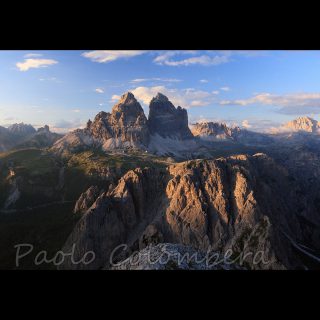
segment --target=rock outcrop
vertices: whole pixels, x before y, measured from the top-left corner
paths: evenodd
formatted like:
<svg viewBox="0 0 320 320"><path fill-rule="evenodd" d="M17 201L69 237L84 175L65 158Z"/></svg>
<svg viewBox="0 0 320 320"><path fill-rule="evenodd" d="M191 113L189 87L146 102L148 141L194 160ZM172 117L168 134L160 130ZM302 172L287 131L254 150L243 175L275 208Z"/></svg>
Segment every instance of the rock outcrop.
<svg viewBox="0 0 320 320"><path fill-rule="evenodd" d="M99 269L108 263L108 259L114 249L119 245L126 243L132 246L156 216L157 212L162 200L163 191L165 186L165 175L154 169L138 169L130 171L121 178L117 186L113 189L100 195L88 211L84 214L72 233L63 249L64 252L70 252L74 246L74 260L81 257L87 252L92 250L95 254L95 260L89 265L73 265L70 259L65 262L61 269Z"/></svg>
<svg viewBox="0 0 320 320"><path fill-rule="evenodd" d="M287 129L288 131L299 132L299 131L313 133L320 133L320 123L317 121L309 117L300 117L290 122L289 122L283 126L283 129Z"/></svg>
<svg viewBox="0 0 320 320"><path fill-rule="evenodd" d="M93 121L89 120L85 129L78 129L68 134L53 146L53 150L61 154L67 151L75 151L87 148L101 148L102 150L133 149L146 150L149 142L149 131L147 123L147 119L141 106L131 92L127 92L113 108L111 113L103 112L98 113Z"/></svg>
<svg viewBox="0 0 320 320"><path fill-rule="evenodd" d="M193 134L195 137L199 137L203 139L211 140L215 141L216 140L222 140L229 139L234 140L240 132L242 130L238 127L229 128L225 123L205 122L201 122L193 125L191 130Z"/></svg>
<svg viewBox="0 0 320 320"><path fill-rule="evenodd" d="M203 141L208 142L226 141L231 142L239 143L250 146L255 146L266 145L273 142L273 138L265 134L251 131L235 126L233 127L229 127L224 123L206 122L196 123L197 124L192 125L191 129L194 136L197 137Z"/></svg>
<svg viewBox="0 0 320 320"><path fill-rule="evenodd" d="M25 136L23 137L36 133L36 129L31 125L22 123L16 124L14 124L8 127L8 130L13 134L21 136Z"/></svg>
<svg viewBox="0 0 320 320"><path fill-rule="evenodd" d="M58 140L63 136L56 133L51 132L47 125L42 128L36 130L33 126L22 123L19 124L13 124L8 128L0 127L0 151L6 151L10 150L14 148L17 149L33 147L39 148L43 148L50 147Z"/></svg>
<svg viewBox="0 0 320 320"><path fill-rule="evenodd" d="M74 213L85 213L94 203L98 197L101 192L97 186L91 186L86 192L82 193L75 205L74 209Z"/></svg>
<svg viewBox="0 0 320 320"><path fill-rule="evenodd" d="M147 123L147 119L141 106L132 93L128 92L122 96L119 102L113 108L111 113L101 112L96 116L93 122L88 124L87 129L90 132L94 139L101 140L103 149L112 149L124 147L125 148L147 148L149 141L149 133Z"/></svg>
<svg viewBox="0 0 320 320"><path fill-rule="evenodd" d="M108 265L110 256L115 256L114 251L120 244L126 244L129 248L124 252L118 252L120 261L124 260L134 252L152 244L167 242L184 244L203 251L211 250L223 253L231 248L233 256L241 260L244 266L254 269L304 268L304 263L295 251L304 244L310 247L310 238L314 250L320 250L319 232L320 220L319 215L311 215L310 211L317 212L315 199L309 198L309 194L302 194L300 184L291 178L287 170L262 153L251 156L241 155L213 160L197 160L171 165L166 172L155 169L138 169L128 172L112 190L102 194L82 217L67 241L63 251L68 253L75 244L75 259L79 261L86 251L93 251L97 258L89 265L74 265L69 261L64 264L63 269L99 269ZM304 212L303 221L300 212Z"/></svg>
<svg viewBox="0 0 320 320"><path fill-rule="evenodd" d="M12 148L15 144L14 138L8 129L0 126L0 152L3 152L8 150Z"/></svg>
<svg viewBox="0 0 320 320"><path fill-rule="evenodd" d="M164 138L169 138L182 140L187 139L194 138L188 126L188 117L187 110L182 108L179 105L177 108L171 103L167 97L160 93L158 93L157 96L152 99L150 103L149 110L148 124L151 135L159 135Z"/></svg>
<svg viewBox="0 0 320 320"><path fill-rule="evenodd" d="M213 253L208 254L195 249L189 246L185 246L180 244L163 243L165 244L151 245L135 253L125 260L119 263L115 263L111 269L114 270L238 270L242 268L232 263L232 261L224 261L225 257L219 254Z"/></svg>

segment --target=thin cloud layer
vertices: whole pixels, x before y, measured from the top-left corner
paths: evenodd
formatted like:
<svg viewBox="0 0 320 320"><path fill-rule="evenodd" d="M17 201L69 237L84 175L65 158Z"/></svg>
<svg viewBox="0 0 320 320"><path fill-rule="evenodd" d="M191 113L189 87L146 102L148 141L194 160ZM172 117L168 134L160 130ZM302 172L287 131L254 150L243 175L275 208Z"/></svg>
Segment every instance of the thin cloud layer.
<svg viewBox="0 0 320 320"><path fill-rule="evenodd" d="M104 93L104 92L103 88L97 88L96 87L95 92L100 94Z"/></svg>
<svg viewBox="0 0 320 320"><path fill-rule="evenodd" d="M195 55L196 52L190 52L180 51L182 52L176 51L169 51L164 53L157 56L153 61L155 63L159 65L174 66L184 66L197 65L212 66L221 64L229 62L229 55L225 55L215 54L213 56L209 55L198 55L187 58L177 58L177 56L181 56L183 54L188 54Z"/></svg>
<svg viewBox="0 0 320 320"><path fill-rule="evenodd" d="M89 59L94 62L101 63L107 63L120 59L126 59L140 55L146 53L146 51L140 50L94 50L96 51L83 52L82 56Z"/></svg>
<svg viewBox="0 0 320 320"><path fill-rule="evenodd" d="M247 99L228 100L224 100L220 101L220 105L238 105L242 106L253 105L268 105L272 106L279 107L278 112L283 114L292 115L299 115L310 114L315 113L316 114L320 113L320 93L294 93L282 95L277 95L269 93L261 93Z"/></svg>
<svg viewBox="0 0 320 320"><path fill-rule="evenodd" d="M30 58L39 57L43 56L43 54L37 53L27 53L29 54L25 54L24 57L26 58Z"/></svg>
<svg viewBox="0 0 320 320"><path fill-rule="evenodd" d="M134 83L139 83L153 81L166 82L171 83L175 83L180 82L183 80L172 78L138 78L130 81L130 82L136 84Z"/></svg>

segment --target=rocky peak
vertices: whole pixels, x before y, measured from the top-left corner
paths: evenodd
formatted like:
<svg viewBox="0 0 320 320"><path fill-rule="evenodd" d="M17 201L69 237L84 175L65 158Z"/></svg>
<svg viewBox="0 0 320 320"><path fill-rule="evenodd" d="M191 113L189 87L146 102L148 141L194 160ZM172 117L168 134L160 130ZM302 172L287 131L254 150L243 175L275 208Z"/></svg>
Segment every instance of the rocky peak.
<svg viewBox="0 0 320 320"><path fill-rule="evenodd" d="M293 131L303 131L312 133L316 133L319 131L320 127L320 123L314 119L309 117L298 117L298 118L294 120L287 123L284 127Z"/></svg>
<svg viewBox="0 0 320 320"><path fill-rule="evenodd" d="M26 124L22 123L17 123L10 126L9 126L8 130L12 133L18 135L28 135L32 134L36 132L36 130L32 125Z"/></svg>
<svg viewBox="0 0 320 320"><path fill-rule="evenodd" d="M146 118L143 109L139 103L131 92L128 92L121 96L120 100L112 109L112 117L113 119L123 121L124 123L131 122L136 122L138 119L146 122Z"/></svg>
<svg viewBox="0 0 320 320"><path fill-rule="evenodd" d="M50 130L48 125L45 125L45 126L38 129L37 132L40 133L50 133Z"/></svg>
<svg viewBox="0 0 320 320"><path fill-rule="evenodd" d="M126 93L122 95L120 99L119 104L125 104L137 102L137 101L134 96L131 92L126 92Z"/></svg>
<svg viewBox="0 0 320 320"><path fill-rule="evenodd" d="M164 102L168 102L169 101L168 97L167 97L161 93L157 93L156 97L153 98L152 101Z"/></svg>
<svg viewBox="0 0 320 320"><path fill-rule="evenodd" d="M188 126L188 115L186 110L180 107L176 108L169 100L167 97L160 93L155 97L151 100L149 108L149 116L148 120L149 128L151 134L157 134L163 137L169 137L177 139L187 139L193 137L191 132Z"/></svg>
<svg viewBox="0 0 320 320"><path fill-rule="evenodd" d="M211 137L219 139L232 139L236 133L238 133L242 130L238 127L228 127L225 123L211 122L199 122L201 123L197 123L192 126L192 132L194 136L205 137Z"/></svg>
<svg viewBox="0 0 320 320"><path fill-rule="evenodd" d="M131 92L128 92L122 95L118 103L113 106L111 114L103 111L97 114L93 122L88 121L87 128L94 138L99 139L107 149L114 148L147 146L149 139L149 133L147 125L147 119L140 104Z"/></svg>

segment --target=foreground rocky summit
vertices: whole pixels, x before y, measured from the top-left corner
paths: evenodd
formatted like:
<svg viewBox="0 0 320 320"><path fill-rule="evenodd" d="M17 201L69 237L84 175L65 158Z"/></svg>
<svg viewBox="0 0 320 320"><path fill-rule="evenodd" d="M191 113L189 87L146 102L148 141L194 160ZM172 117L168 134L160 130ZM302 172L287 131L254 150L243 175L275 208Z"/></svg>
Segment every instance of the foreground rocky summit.
<svg viewBox="0 0 320 320"><path fill-rule="evenodd" d="M118 262L114 262L114 266L110 269L115 270L238 270L242 268L232 263L231 259L229 260L219 254L213 253L209 254L195 249L191 247L177 244L164 243L166 244L151 245L135 253L124 261Z"/></svg>
<svg viewBox="0 0 320 320"><path fill-rule="evenodd" d="M270 269L305 268L305 259L318 260L312 252L320 249L320 218L317 213L316 200L313 196L303 192L302 187L289 172L286 168L276 163L264 154L257 154L253 156L241 155L213 160L201 160L189 161L169 166L167 170L159 170L154 168L136 169L125 174L116 186L98 196L94 203L83 215L63 248L64 253L74 250L75 260L79 261L87 251L95 252L95 260L88 265L81 264L75 265L68 259L61 269L100 269L108 266L110 257L118 256L118 260L124 260L137 250L141 250L151 244L158 244L166 242L187 245L199 250L224 253L231 249L232 257L241 261L243 266L253 269ZM127 246L125 251L116 247L123 244ZM92 200L90 191L90 204Z"/></svg>

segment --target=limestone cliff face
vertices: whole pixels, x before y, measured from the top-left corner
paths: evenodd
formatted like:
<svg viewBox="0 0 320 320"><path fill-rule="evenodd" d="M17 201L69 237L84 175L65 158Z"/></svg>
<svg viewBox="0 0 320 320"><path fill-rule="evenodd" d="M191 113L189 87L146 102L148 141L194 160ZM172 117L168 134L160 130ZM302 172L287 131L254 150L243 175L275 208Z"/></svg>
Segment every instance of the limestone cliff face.
<svg viewBox="0 0 320 320"><path fill-rule="evenodd" d="M112 190L101 195L84 215L70 236L63 250L67 252L75 243L77 259L90 249L96 253L96 260L88 266L66 263L63 268L97 269L108 265L109 258L114 248L121 244L127 244L129 248L124 252L118 252L120 258L125 258L134 250L142 249L148 245L166 242L184 244L204 251L209 249L224 253L228 248L240 259L245 252L250 254L245 260L246 265L254 269L265 269L298 268L303 266L293 248L297 243L304 244L320 226L319 220L311 220L308 214L303 218L310 221L308 229L300 220L301 199L298 186L289 176L287 170L263 154L252 156L242 155L214 160L204 160L190 161L170 166L166 172L153 169L136 169L127 173ZM253 263L253 259L259 250L263 253L265 262ZM313 245L320 249L320 241L313 241ZM304 195L305 201L309 195Z"/></svg>
<svg viewBox="0 0 320 320"><path fill-rule="evenodd" d="M312 133L319 133L320 127L320 123L317 121L309 117L300 117L296 119L292 121L291 121L284 125L284 129L287 129L288 131L292 131L296 132L301 131Z"/></svg>
<svg viewBox="0 0 320 320"><path fill-rule="evenodd" d="M22 123L16 124L14 124L8 127L8 130L12 133L19 136L25 136L34 134L36 132L35 128L31 125Z"/></svg>
<svg viewBox="0 0 320 320"><path fill-rule="evenodd" d="M57 142L52 149L55 153L62 154L90 148L99 148L103 150L132 149L146 150L148 146L150 137L147 123L147 119L141 106L132 93L128 92L122 95L118 103L112 109L111 113L102 111L96 115L93 121L89 120L85 129L78 129L68 134Z"/></svg>
<svg viewBox="0 0 320 320"><path fill-rule="evenodd" d="M153 135L157 134L164 138L167 137L178 139L189 139L193 137L193 136L188 126L188 116L187 111L179 106L177 108L171 103L167 97L160 93L150 101L149 112L148 122L150 133Z"/></svg>
<svg viewBox="0 0 320 320"><path fill-rule="evenodd" d="M147 119L141 106L131 92L127 92L113 108L111 114L103 111L96 115L93 121L89 120L85 129L78 129L68 134L57 142L52 149L55 153L62 154L90 148L99 148L105 151L118 149L123 150L135 150L146 151L160 155L172 155L184 153L190 153L199 148L199 144L195 140L188 126L188 115L186 110L180 107L176 108L165 96L159 93L150 103L149 119Z"/></svg>
<svg viewBox="0 0 320 320"><path fill-rule="evenodd" d="M108 259L113 250L119 245L125 243L131 246L135 243L154 218L160 205L164 187L164 175L154 169L137 169L129 172L121 178L117 186L113 189L100 195L95 202L83 216L70 236L64 248L64 252L69 252L75 243L75 259L80 259L88 251L94 251L96 255L94 262L89 265L73 265L69 259L62 268L65 269L98 269L108 264Z"/></svg>
<svg viewBox="0 0 320 320"><path fill-rule="evenodd" d="M94 203L98 197L100 192L99 188L96 186L91 186L86 192L82 193L77 202L76 203L74 210L74 213L85 213Z"/></svg>
<svg viewBox="0 0 320 320"><path fill-rule="evenodd" d="M149 142L149 134L146 117L142 108L135 98L132 93L128 92L122 96L119 102L113 108L111 113L101 112L96 116L93 122L88 124L87 129L94 138L102 140L104 148L131 147L147 147Z"/></svg>
<svg viewBox="0 0 320 320"><path fill-rule="evenodd" d="M209 122L200 122L202 123L197 123L191 126L191 130L193 135L198 138L208 143L222 140L227 141L244 144L245 145L254 146L267 145L272 143L273 139L269 136L265 134L251 131L236 126L234 127L228 127L225 123ZM211 146L215 146L212 143Z"/></svg>
<svg viewBox="0 0 320 320"><path fill-rule="evenodd" d="M34 147L41 148L50 147L58 140L63 136L56 133L50 132L49 128L47 125L37 130L31 125L21 123L19 124L14 124L7 128L0 127L0 152L9 150L14 148L19 149Z"/></svg>
<svg viewBox="0 0 320 320"><path fill-rule="evenodd" d="M202 123L197 123L193 125L191 130L194 136L203 138L204 139L220 140L231 139L231 140L235 139L238 133L240 133L240 128L238 127L231 128L226 125L225 123L207 122L200 122Z"/></svg>

